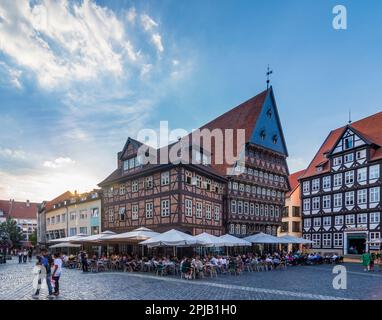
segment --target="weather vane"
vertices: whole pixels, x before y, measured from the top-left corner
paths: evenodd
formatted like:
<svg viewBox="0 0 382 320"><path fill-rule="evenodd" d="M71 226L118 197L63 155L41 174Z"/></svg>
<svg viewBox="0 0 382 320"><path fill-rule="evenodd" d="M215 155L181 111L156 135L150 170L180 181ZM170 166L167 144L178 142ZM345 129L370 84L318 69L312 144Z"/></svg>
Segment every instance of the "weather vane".
<svg viewBox="0 0 382 320"><path fill-rule="evenodd" d="M273 70L270 70L269 64L268 63L267 71L266 76L267 74L267 89L269 89L270 77L271 74L273 74Z"/></svg>

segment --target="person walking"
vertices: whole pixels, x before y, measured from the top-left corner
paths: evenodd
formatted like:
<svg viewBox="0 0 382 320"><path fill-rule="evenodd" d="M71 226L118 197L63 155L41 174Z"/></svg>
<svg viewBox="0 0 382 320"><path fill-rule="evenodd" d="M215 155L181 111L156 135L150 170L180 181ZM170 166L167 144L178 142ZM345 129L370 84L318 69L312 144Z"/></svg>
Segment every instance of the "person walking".
<svg viewBox="0 0 382 320"><path fill-rule="evenodd" d="M364 267L364 271L367 272L365 271L370 271L370 269L371 259L372 259L370 254L367 250L365 251L364 252L361 257L362 263Z"/></svg>
<svg viewBox="0 0 382 320"><path fill-rule="evenodd" d="M23 255L21 250L19 250L18 253L18 258L19 264L21 264L23 259Z"/></svg>
<svg viewBox="0 0 382 320"><path fill-rule="evenodd" d="M53 269L52 274L52 278L54 282L54 295L57 296L59 295L59 281L62 271L62 259L61 259L59 254L55 252L54 256Z"/></svg>
<svg viewBox="0 0 382 320"><path fill-rule="evenodd" d="M53 261L50 254L49 255L46 249L42 249L41 254L42 252L41 262L44 267L45 267L46 271L46 281L48 289L49 296L47 297L51 298L53 295L53 291L51 281L51 266Z"/></svg>
<svg viewBox="0 0 382 320"><path fill-rule="evenodd" d="M31 262L32 260L33 251L32 248L29 248L28 253L28 261Z"/></svg>
<svg viewBox="0 0 382 320"><path fill-rule="evenodd" d="M87 273L88 271L88 265L87 256L86 252L82 251L81 254L81 259L82 269L84 273Z"/></svg>
<svg viewBox="0 0 382 320"><path fill-rule="evenodd" d="M28 253L26 249L24 249L23 254L23 263L26 263L27 261Z"/></svg>

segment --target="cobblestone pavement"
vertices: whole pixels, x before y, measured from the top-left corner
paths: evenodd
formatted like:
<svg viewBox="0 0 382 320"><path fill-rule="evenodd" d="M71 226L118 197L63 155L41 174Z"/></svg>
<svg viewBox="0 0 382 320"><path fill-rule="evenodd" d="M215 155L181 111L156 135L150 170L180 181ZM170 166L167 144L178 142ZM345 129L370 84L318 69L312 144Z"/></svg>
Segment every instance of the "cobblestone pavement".
<svg viewBox="0 0 382 320"><path fill-rule="evenodd" d="M216 278L207 278L190 281L171 276L162 277L144 273L127 273L119 272L83 274L81 271L64 269L60 282L61 294L58 299L73 300L118 300L122 299L173 300L177 299L192 300L206 299L221 300L227 299L240 300L263 300L286 299L312 300L335 299L382 299L382 272L364 273L361 266L357 264L345 264L347 271L347 290L337 290L333 288L332 283L334 276L331 265L290 267L286 270L280 270L268 272L244 272L241 276L220 275ZM0 266L0 300L10 299L17 300L32 299L32 270L34 263L20 264L14 259ZM40 299L47 299L47 293L43 289Z"/></svg>

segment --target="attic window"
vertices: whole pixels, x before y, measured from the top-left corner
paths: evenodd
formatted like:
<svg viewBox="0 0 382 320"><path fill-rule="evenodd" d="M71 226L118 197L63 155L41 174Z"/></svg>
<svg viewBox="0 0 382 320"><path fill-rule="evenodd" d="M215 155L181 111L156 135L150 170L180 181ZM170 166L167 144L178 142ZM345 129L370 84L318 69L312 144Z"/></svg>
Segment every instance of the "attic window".
<svg viewBox="0 0 382 320"><path fill-rule="evenodd" d="M273 135L272 140L274 144L277 144L278 140L278 136L277 135Z"/></svg>
<svg viewBox="0 0 382 320"><path fill-rule="evenodd" d="M266 136L266 134L265 130L262 130L260 133L260 138L263 140L265 140Z"/></svg>
<svg viewBox="0 0 382 320"><path fill-rule="evenodd" d="M269 119L270 118L271 120L272 116L272 111L270 107L267 111L267 115Z"/></svg>

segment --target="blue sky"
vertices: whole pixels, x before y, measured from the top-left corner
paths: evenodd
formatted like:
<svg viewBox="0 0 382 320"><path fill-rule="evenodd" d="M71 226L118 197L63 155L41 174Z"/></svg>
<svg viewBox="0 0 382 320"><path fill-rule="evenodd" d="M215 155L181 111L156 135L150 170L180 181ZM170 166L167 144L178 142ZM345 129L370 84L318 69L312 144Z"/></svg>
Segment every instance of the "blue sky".
<svg viewBox="0 0 382 320"><path fill-rule="evenodd" d="M140 128L158 128L160 120L168 120L171 128L193 129L264 90L266 67L269 63L274 71L272 81L288 147L290 172L302 169L308 164L330 130L346 124L351 109L353 121L382 110L382 3L378 1L316 1L312 0L268 1L183 0L163 1L43 1L17 2L9 0L0 2L0 198L28 199L38 201L49 199L67 190L88 191L115 169L116 155L129 135L134 136ZM332 8L338 4L346 5L348 13L348 30L334 30Z"/></svg>

